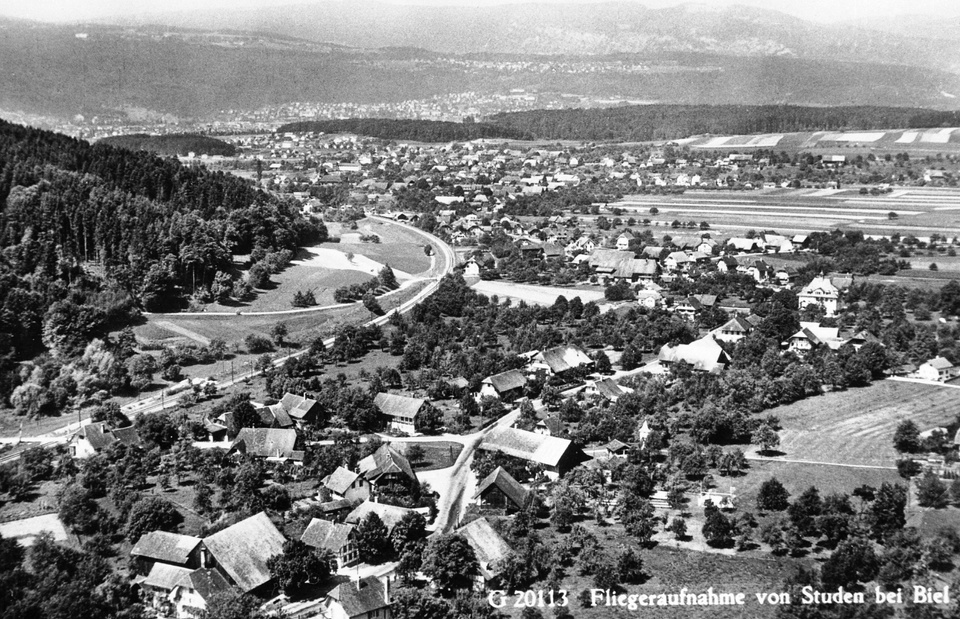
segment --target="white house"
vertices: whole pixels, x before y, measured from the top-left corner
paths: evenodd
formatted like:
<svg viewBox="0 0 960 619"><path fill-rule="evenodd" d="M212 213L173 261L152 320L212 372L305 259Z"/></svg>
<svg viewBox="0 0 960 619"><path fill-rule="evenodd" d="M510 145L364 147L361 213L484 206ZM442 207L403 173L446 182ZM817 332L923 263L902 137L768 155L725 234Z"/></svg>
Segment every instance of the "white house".
<svg viewBox="0 0 960 619"><path fill-rule="evenodd" d="M838 310L839 298L839 291L829 278L824 277L822 274L816 277L806 286L801 291L798 295L798 301L800 310L812 305L818 305L824 309L826 316L834 316Z"/></svg>

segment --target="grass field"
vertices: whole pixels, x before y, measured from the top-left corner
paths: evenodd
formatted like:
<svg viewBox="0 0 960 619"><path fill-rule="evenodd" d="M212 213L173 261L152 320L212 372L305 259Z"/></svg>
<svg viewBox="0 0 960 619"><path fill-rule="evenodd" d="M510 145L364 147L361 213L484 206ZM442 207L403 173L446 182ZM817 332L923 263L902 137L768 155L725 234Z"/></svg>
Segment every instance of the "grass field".
<svg viewBox="0 0 960 619"><path fill-rule="evenodd" d="M864 388L830 393L773 409L769 413L780 418L781 426L779 451L784 452L786 458L811 461L895 467L897 453L892 446L892 438L897 424L904 419L911 419L923 430L953 423L960 411L960 390L951 387L886 380Z"/></svg>
<svg viewBox="0 0 960 619"><path fill-rule="evenodd" d="M337 288L355 284L361 284L370 280L375 276L356 270L344 270L319 268L302 264L293 264L282 272L271 277L272 287L258 290L256 298L248 303L226 305L214 303L207 306L208 310L217 312L241 310L245 312L281 311L295 309L291 302L297 291L312 291L319 306L323 306L335 304L334 293Z"/></svg>

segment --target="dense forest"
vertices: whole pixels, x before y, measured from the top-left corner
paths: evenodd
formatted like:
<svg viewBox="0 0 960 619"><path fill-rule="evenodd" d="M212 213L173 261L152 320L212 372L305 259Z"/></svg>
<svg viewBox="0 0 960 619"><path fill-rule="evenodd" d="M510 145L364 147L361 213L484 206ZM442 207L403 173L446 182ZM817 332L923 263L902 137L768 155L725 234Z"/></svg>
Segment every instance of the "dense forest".
<svg viewBox="0 0 960 619"><path fill-rule="evenodd" d="M7 397L20 380L16 363L47 350L60 360L78 358L92 339L130 322L141 310L154 311L179 308L188 297L211 293L211 289L250 286L234 269L233 254L250 254L254 271L262 261L265 269L299 245L325 240L327 231L320 220L304 220L296 203L271 196L240 179L143 152L132 152L102 144L92 145L69 137L0 121L0 380L0 396Z"/></svg>
<svg viewBox="0 0 960 619"><path fill-rule="evenodd" d="M236 149L233 145L218 139L201 135L193 134L150 135L144 134L129 134L104 138L98 142L121 148L136 151L147 151L163 156L185 156L192 152L198 154L232 156L236 154Z"/></svg>
<svg viewBox="0 0 960 619"><path fill-rule="evenodd" d="M411 140L429 142L463 141L484 138L511 139L531 139L529 132L495 124L470 122L460 123L422 120L370 118L351 118L353 119L297 122L283 125L276 130L280 133L292 132L354 133L361 135L385 139Z"/></svg>
<svg viewBox="0 0 960 619"><path fill-rule="evenodd" d="M956 126L960 123L960 114L916 108L901 108L870 106L826 107L718 105L638 105L596 109L539 110L495 114L488 119L492 124L541 139L616 140L639 141L682 138L702 134L724 135L847 129L878 129Z"/></svg>

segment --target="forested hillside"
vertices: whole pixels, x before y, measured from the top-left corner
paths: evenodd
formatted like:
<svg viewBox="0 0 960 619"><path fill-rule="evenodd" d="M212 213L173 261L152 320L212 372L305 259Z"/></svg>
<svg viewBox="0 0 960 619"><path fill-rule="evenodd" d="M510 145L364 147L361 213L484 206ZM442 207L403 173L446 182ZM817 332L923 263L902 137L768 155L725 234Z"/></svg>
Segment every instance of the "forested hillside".
<svg viewBox="0 0 960 619"><path fill-rule="evenodd" d="M203 294L213 286L229 285L234 279L232 253L252 254L255 259L268 260L270 255L326 238L324 225L304 220L296 203L271 197L244 180L140 152L136 153L101 144L93 145L69 137L0 121L0 320L0 398L6 399L21 380L14 361L29 359L46 349L62 361L79 356L92 339L129 322L141 309L158 310L178 308L188 295ZM43 388L55 375L35 383Z"/></svg>
<svg viewBox="0 0 960 619"><path fill-rule="evenodd" d="M531 139L530 134L521 130L489 123L461 123L407 119L353 118L351 119L297 122L283 125L276 130L281 133L289 132L353 133L377 138L431 142L462 141L482 138Z"/></svg>
<svg viewBox="0 0 960 619"><path fill-rule="evenodd" d="M832 107L708 105L640 105L598 109L538 110L495 114L488 119L491 123L542 139L599 140L618 140L639 141L682 138L702 134L723 135L849 129L881 129L927 127L950 127L960 125L960 113L924 109L869 106Z"/></svg>
<svg viewBox="0 0 960 619"><path fill-rule="evenodd" d="M237 149L232 145L216 138L194 134L180 134L151 136L146 134L130 134L101 139L100 143L136 151L141 150L155 153L164 156L185 156L192 152L198 154L233 156Z"/></svg>

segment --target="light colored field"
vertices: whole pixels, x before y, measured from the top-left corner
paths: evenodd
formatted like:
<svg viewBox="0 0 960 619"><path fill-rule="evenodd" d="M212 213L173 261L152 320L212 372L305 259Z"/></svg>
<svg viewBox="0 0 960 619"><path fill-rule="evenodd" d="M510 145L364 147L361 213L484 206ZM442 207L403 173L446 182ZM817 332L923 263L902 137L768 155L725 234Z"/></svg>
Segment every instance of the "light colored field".
<svg viewBox="0 0 960 619"><path fill-rule="evenodd" d="M56 514L48 514L9 522L0 523L0 535L4 538L14 538L23 546L29 546L33 544L36 537L43 531L48 531L53 534L55 541L64 541L68 539L67 531Z"/></svg>
<svg viewBox="0 0 960 619"><path fill-rule="evenodd" d="M897 424L904 419L911 419L923 430L952 423L960 410L960 390L952 387L885 380L864 388L830 393L771 410L770 414L779 417L782 427L779 451L784 452L786 458L806 461L894 467L898 456L892 441Z"/></svg>
<svg viewBox="0 0 960 619"><path fill-rule="evenodd" d="M579 296L582 302L599 301L604 299L604 294L602 290L584 290L569 288L541 286L500 281L486 281L482 280L473 285L473 289L488 296L496 295L502 300L507 298L517 301L521 300L531 304L546 306L551 306L555 303L558 296L563 296L568 300Z"/></svg>
<svg viewBox="0 0 960 619"><path fill-rule="evenodd" d="M678 196L628 195L615 205L636 216L646 215L650 208L658 208L657 220L670 224L671 220L707 222L717 234L736 234L745 229L772 229L787 233L850 228L881 235L890 235L896 232L925 236L934 233L960 236L960 211L946 209L960 203L960 191L948 188L908 188L877 196L859 194L859 188L844 188L840 190L796 189L778 189L737 192L690 190ZM892 211L898 214L897 221L887 221L887 214Z"/></svg>

